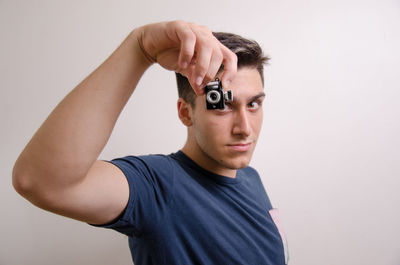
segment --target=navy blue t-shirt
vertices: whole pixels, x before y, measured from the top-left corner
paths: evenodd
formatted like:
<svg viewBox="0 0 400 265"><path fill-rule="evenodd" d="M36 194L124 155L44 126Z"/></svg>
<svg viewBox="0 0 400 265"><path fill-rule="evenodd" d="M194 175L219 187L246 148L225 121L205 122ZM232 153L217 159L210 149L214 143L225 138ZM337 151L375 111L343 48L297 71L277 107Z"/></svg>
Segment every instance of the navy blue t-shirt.
<svg viewBox="0 0 400 265"><path fill-rule="evenodd" d="M238 170L236 179L214 174L200 167L182 152L169 155L130 156L110 161L120 168L127 178L131 190L128 205L119 218L111 223L99 226L113 229L127 235L132 256L135 265L189 265L193 264L218 265L285 265L285 241L278 229L274 211L257 172L250 167Z"/></svg>

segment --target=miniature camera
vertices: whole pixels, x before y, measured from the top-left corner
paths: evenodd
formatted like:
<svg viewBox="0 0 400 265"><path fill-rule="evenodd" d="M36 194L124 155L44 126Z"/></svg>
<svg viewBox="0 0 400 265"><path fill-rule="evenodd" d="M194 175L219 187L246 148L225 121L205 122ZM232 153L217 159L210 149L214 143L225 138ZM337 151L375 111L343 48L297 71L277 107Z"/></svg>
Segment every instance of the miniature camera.
<svg viewBox="0 0 400 265"><path fill-rule="evenodd" d="M231 90L224 92L223 90L221 81L218 78L214 81L212 81L207 84L205 88L206 100L207 109L224 109L225 107L225 102L229 102L233 101L233 94Z"/></svg>

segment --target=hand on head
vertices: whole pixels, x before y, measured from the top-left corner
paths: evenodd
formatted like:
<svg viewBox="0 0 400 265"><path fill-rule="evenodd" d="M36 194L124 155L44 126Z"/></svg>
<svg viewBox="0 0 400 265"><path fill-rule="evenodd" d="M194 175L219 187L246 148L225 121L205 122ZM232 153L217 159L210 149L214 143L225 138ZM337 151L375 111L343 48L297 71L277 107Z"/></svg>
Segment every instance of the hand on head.
<svg viewBox="0 0 400 265"><path fill-rule="evenodd" d="M222 84L227 88L237 71L237 58L235 54L216 39L207 27L181 21L173 21L151 24L138 28L138 40L143 52L150 61L156 62L166 69L181 73L187 77L196 94L199 95L204 94L204 86L215 78L222 64L225 66L221 78Z"/></svg>

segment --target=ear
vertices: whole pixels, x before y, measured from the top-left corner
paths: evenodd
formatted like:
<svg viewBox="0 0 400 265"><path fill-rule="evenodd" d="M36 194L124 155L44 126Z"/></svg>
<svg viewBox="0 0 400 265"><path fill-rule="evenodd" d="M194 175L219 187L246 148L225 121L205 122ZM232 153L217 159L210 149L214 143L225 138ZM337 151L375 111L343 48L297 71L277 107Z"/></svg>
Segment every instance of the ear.
<svg viewBox="0 0 400 265"><path fill-rule="evenodd" d="M192 116L192 108L189 103L186 102L183 98L179 98L177 102L177 105L178 115L181 121L184 125L188 127L193 125Z"/></svg>

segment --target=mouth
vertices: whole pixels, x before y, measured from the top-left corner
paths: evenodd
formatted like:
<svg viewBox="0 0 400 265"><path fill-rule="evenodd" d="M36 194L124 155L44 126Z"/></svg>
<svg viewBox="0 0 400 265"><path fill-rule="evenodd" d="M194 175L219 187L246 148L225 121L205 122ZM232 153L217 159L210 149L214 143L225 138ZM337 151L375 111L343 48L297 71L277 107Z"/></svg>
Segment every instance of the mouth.
<svg viewBox="0 0 400 265"><path fill-rule="evenodd" d="M244 152L249 150L251 148L251 144L253 143L249 142L247 143L241 143L229 144L228 147L236 151Z"/></svg>

